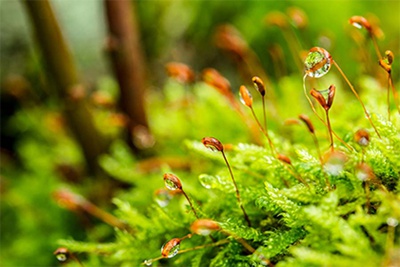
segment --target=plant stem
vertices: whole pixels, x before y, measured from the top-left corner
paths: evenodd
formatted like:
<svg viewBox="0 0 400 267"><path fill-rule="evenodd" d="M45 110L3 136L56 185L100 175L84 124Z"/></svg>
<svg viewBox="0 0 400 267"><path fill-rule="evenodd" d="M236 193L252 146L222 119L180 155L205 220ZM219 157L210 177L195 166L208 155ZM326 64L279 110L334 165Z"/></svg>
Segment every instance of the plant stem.
<svg viewBox="0 0 400 267"><path fill-rule="evenodd" d="M334 150L334 144L333 140L332 131L331 125L329 117L329 111L328 109L324 112L326 112L327 125L329 136L330 144L330 148L333 153Z"/></svg>
<svg viewBox="0 0 400 267"><path fill-rule="evenodd" d="M57 90L58 97L63 103L63 114L66 119L69 126L81 148L87 164L88 171L92 174L102 173L97 162L97 157L106 150L107 145L106 141L96 128L91 114L84 100L84 96L76 97L72 95L73 90L78 90L84 93L85 89L80 83L77 70L73 61L71 53L62 33L49 1L47 0L35 1L25 0L24 3L32 22L32 26L35 32L43 58L48 68L49 73L55 84L54 88Z"/></svg>
<svg viewBox="0 0 400 267"><path fill-rule="evenodd" d="M269 136L267 128L264 129L260 123L254 111L253 107L250 107L252 114L256 122L260 129L266 137L268 141L271 151L274 155L275 157L277 153L274 146Z"/></svg>
<svg viewBox="0 0 400 267"><path fill-rule="evenodd" d="M184 190L181 190L181 191L187 200L196 218L199 219L199 217L196 211L193 206L191 201L187 194L186 194Z"/></svg>
<svg viewBox="0 0 400 267"><path fill-rule="evenodd" d="M135 14L135 1L119 0L104 0L105 9L108 21L108 27L109 33L107 50L109 53L111 64L119 85L120 93L119 105L121 109L129 118L127 133L127 137L128 143L134 151L138 152L142 149L146 149L147 143L139 144L133 140L137 129L148 129L148 122L146 113L144 96L145 92L145 61L140 42L141 38L139 33L138 24Z"/></svg>
<svg viewBox="0 0 400 267"><path fill-rule="evenodd" d="M180 254L196 250L202 249L208 247L213 247L222 245L226 244L230 242L230 240L226 239L224 239L217 242L213 243L211 243L194 247L183 250L181 250L176 254ZM140 265L147 265L149 266L154 262L165 258L162 256L160 256L154 259L146 260Z"/></svg>
<svg viewBox="0 0 400 267"><path fill-rule="evenodd" d="M390 83L390 73L388 79L387 95L387 107L388 117L388 121L390 121L390 86L391 88Z"/></svg>
<svg viewBox="0 0 400 267"><path fill-rule="evenodd" d="M394 99L395 104L399 114L400 114L400 106L398 94L394 85L393 80L391 73L392 72L388 72L388 77L389 87L391 87Z"/></svg>
<svg viewBox="0 0 400 267"><path fill-rule="evenodd" d="M87 200L86 199L82 205L82 209L86 211L88 213L97 218L114 227L121 229L127 229L127 225L113 215L101 209Z"/></svg>
<svg viewBox="0 0 400 267"><path fill-rule="evenodd" d="M267 129L267 124L266 111L265 100L265 96L262 96L262 100L263 114L264 124L264 128L267 132L268 127Z"/></svg>
<svg viewBox="0 0 400 267"><path fill-rule="evenodd" d="M371 119L370 115L361 99L351 83L350 82L347 77L339 66L336 62L337 61L332 60L333 63L337 68L344 79L361 105L367 118L369 122L380 139L381 139L381 137L377 129L373 123Z"/></svg>
<svg viewBox="0 0 400 267"><path fill-rule="evenodd" d="M237 186L236 181L235 181L233 173L229 163L226 157L224 152L222 150L221 152L222 154L225 162L227 166L233 183L236 191L236 197L238 201L240 207L243 213L245 219L249 227L251 226L251 222L245 210L242 202L240 196L239 190Z"/></svg>
<svg viewBox="0 0 400 267"><path fill-rule="evenodd" d="M371 31L369 31L371 39L372 39L373 45L378 58L378 60L382 59L382 57L377 41L374 35Z"/></svg>
<svg viewBox="0 0 400 267"><path fill-rule="evenodd" d="M306 73L303 77L303 90L304 94L310 105L312 110L319 120L326 126L327 126L327 124L324 120L317 112L313 104L311 99L309 97L307 93L306 87L305 84L305 80L307 76L307 74ZM343 140L333 131L332 130L332 134L344 145L350 150L353 151L354 149L350 146Z"/></svg>
<svg viewBox="0 0 400 267"><path fill-rule="evenodd" d="M365 185L366 201L366 211L368 215L370 212L370 186L368 181L365 181Z"/></svg>

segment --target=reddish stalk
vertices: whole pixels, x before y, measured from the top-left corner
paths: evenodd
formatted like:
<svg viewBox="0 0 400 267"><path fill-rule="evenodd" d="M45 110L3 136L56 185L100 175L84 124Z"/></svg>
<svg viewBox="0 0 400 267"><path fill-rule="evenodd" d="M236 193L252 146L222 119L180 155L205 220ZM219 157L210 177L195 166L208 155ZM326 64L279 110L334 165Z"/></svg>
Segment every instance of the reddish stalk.
<svg viewBox="0 0 400 267"><path fill-rule="evenodd" d="M261 131L266 137L267 139L272 153L275 155L277 154L274 146L272 141L269 136L267 128L264 129L257 117L254 111L252 104L253 103L252 96L245 86L240 86L239 94L240 92L241 101L243 104L250 108L252 115L256 122L258 126ZM266 122L265 120L265 125L267 125Z"/></svg>
<svg viewBox="0 0 400 267"><path fill-rule="evenodd" d="M343 77L357 99L358 100L362 107L366 117L371 125L378 136L380 139L381 137L376 127L372 121L370 115L365 106L363 102L356 91L353 86L337 63L332 59L333 64L335 65L342 76Z"/></svg>
<svg viewBox="0 0 400 267"><path fill-rule="evenodd" d="M307 92L305 84L305 78L309 75L306 73L303 78L303 88L304 94L310 105L312 110L319 120L327 127L328 127L327 122L320 116L316 110L314 105L308 95ZM332 130L332 134L336 137L339 142L340 142L350 150L353 151L353 148L349 145L337 135L335 131Z"/></svg>
<svg viewBox="0 0 400 267"><path fill-rule="evenodd" d="M278 160L281 161L286 170L290 173L299 181L308 187L309 187L308 183L304 180L300 174L296 171L289 157L286 156L282 154L278 154L277 157ZM288 167L289 165L290 167L290 168Z"/></svg>
<svg viewBox="0 0 400 267"><path fill-rule="evenodd" d="M240 193L233 174L232 169L226 157L222 143L217 139L213 137L204 137L202 140L203 145L213 151L217 151L221 152L221 153L229 171L231 179L234 185L236 194L236 197L245 219L249 227L251 227L251 222L244 208L243 204L241 200Z"/></svg>
<svg viewBox="0 0 400 267"><path fill-rule="evenodd" d="M334 145L332 133L332 129L329 116L329 111L332 105L336 90L335 86L331 85L328 90L328 99L324 99L326 98L318 91L314 89L310 90L311 95L316 99L325 111L327 123L326 125L329 133L330 147L332 153L334 150Z"/></svg>
<svg viewBox="0 0 400 267"><path fill-rule="evenodd" d="M197 219L199 219L199 217L190 199L186 193L183 189L182 184L180 180L176 175L169 173L165 173L163 177L165 185L169 190L174 191L179 190L184 195L188 202L192 211Z"/></svg>
<svg viewBox="0 0 400 267"><path fill-rule="evenodd" d="M304 122L308 129L311 135L315 146L318 154L319 159L322 165L322 155L320 149L318 140L316 136L314 127L311 122L307 115L303 115L305 114L300 114L299 117L300 120Z"/></svg>
<svg viewBox="0 0 400 267"><path fill-rule="evenodd" d="M95 217L112 226L120 229L125 230L129 229L127 225L123 222L113 215L101 209L81 196L67 190L59 190L54 193L54 197L59 203L59 204L72 211L82 210Z"/></svg>

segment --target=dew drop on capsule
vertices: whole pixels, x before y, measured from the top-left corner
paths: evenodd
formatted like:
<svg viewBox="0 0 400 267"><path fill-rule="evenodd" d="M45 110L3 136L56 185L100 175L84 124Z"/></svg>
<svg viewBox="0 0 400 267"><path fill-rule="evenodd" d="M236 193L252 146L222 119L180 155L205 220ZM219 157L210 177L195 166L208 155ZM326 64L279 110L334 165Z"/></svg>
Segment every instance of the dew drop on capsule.
<svg viewBox="0 0 400 267"><path fill-rule="evenodd" d="M175 256L179 251L180 247L180 239L176 238L174 238L162 246L161 251L162 256L166 258L171 258Z"/></svg>
<svg viewBox="0 0 400 267"><path fill-rule="evenodd" d="M164 176L164 181L165 185L168 189L173 191L175 190L182 189L182 185L178 177L174 175L169 173L165 173Z"/></svg>
<svg viewBox="0 0 400 267"><path fill-rule="evenodd" d="M165 186L170 190L177 190L178 188L178 187L173 181L166 179L165 182Z"/></svg>
<svg viewBox="0 0 400 267"><path fill-rule="evenodd" d="M214 182L215 184L215 178L212 176L205 174L203 174L199 176L199 181L202 186L207 189L211 189L213 184Z"/></svg>
<svg viewBox="0 0 400 267"><path fill-rule="evenodd" d="M311 49L304 63L305 65L305 70L307 75L311 77L318 78L324 76L330 70L331 64L331 59L329 55L326 50L325 51L321 48L317 49Z"/></svg>
<svg viewBox="0 0 400 267"><path fill-rule="evenodd" d="M68 258L66 254L61 253L56 255L56 258L59 262L63 262L67 261Z"/></svg>
<svg viewBox="0 0 400 267"><path fill-rule="evenodd" d="M362 28L362 25L361 24L356 22L352 22L352 25L357 28L360 29Z"/></svg>
<svg viewBox="0 0 400 267"><path fill-rule="evenodd" d="M151 266L153 262L152 260L146 260L142 263L145 264L147 266Z"/></svg>

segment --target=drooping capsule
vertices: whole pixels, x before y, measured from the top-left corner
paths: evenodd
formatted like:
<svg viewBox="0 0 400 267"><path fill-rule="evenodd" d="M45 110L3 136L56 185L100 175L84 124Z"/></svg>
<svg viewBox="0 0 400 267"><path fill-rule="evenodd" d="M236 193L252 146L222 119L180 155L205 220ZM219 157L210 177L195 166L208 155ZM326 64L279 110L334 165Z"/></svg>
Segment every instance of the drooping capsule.
<svg viewBox="0 0 400 267"><path fill-rule="evenodd" d="M248 90L244 85L242 85L239 90L240 100L242 104L246 106L251 108L252 106L253 101L251 93Z"/></svg>
<svg viewBox="0 0 400 267"><path fill-rule="evenodd" d="M69 259L70 255L70 253L67 248L62 247L58 248L53 254L57 257L55 258L60 262L65 262Z"/></svg>
<svg viewBox="0 0 400 267"><path fill-rule="evenodd" d="M363 129L358 129L360 130L357 130L354 136L354 140L361 146L367 146L369 144L370 140L370 136L367 130Z"/></svg>
<svg viewBox="0 0 400 267"><path fill-rule="evenodd" d="M369 165L364 162L357 165L355 169L355 175L359 180L364 181L373 180L375 177L374 173L372 169Z"/></svg>
<svg viewBox="0 0 400 267"><path fill-rule="evenodd" d="M166 64L165 68L168 76L173 78L182 83L193 83L195 79L195 75L191 68L185 64L177 62L171 62L167 64Z"/></svg>
<svg viewBox="0 0 400 267"><path fill-rule="evenodd" d="M310 119L307 115L303 114L300 114L299 117L299 119L305 123L310 133L314 133L315 131L315 129Z"/></svg>
<svg viewBox="0 0 400 267"><path fill-rule="evenodd" d="M173 238L162 246L161 251L162 256L165 258L171 258L173 257L179 252L181 239L179 238Z"/></svg>
<svg viewBox="0 0 400 267"><path fill-rule="evenodd" d="M192 224L190 228L192 232L197 234L199 235L203 235L205 236L210 234L214 231L218 231L220 228L220 227L217 222L214 221L210 219L199 219L192 223Z"/></svg>
<svg viewBox="0 0 400 267"><path fill-rule="evenodd" d="M223 150L223 146L221 142L217 139L213 137L204 137L202 140L203 145L209 149L213 151L218 151L222 152Z"/></svg>
<svg viewBox="0 0 400 267"><path fill-rule="evenodd" d="M173 174L169 173L165 173L163 177L164 179L165 186L170 190L182 190L182 186L181 182L179 178Z"/></svg>
<svg viewBox="0 0 400 267"><path fill-rule="evenodd" d="M265 86L264 83L261 78L260 78L256 76L255 75L252 79L252 81L254 85L261 95L261 96L265 96L266 92Z"/></svg>
<svg viewBox="0 0 400 267"><path fill-rule="evenodd" d="M331 175L336 176L340 175L343 171L344 170L344 166L347 160L347 156L342 152L338 151L328 151L323 157L323 163L324 169L327 173Z"/></svg>

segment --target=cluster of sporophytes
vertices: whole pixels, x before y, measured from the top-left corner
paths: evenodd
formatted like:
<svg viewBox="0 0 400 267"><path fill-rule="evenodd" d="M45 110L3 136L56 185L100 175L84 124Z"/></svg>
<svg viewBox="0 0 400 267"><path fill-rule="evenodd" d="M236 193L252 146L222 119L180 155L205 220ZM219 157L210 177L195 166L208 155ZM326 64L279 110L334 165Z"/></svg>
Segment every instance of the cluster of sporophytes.
<svg viewBox="0 0 400 267"><path fill-rule="evenodd" d="M185 141L191 170L187 172L169 165L142 177L124 164L118 165L121 154L116 153L104 158L103 166L110 174L135 184L133 197L126 194L113 201L117 208L116 217L100 211L93 205L69 192L59 192L58 198L68 204L70 209L83 209L115 227L115 241L108 243L85 243L69 240L60 241L61 248L54 252L61 261L70 261L82 265L103 262L120 266L371 266L396 266L400 261L400 231L398 225L400 218L400 146L398 100L391 73L393 53L388 50L382 58L377 47L374 28L364 17L351 17L350 22L367 30L376 48L380 65L388 74L388 98L392 91L397 111L391 109L388 101L388 116L370 112L363 101L369 98L383 99L371 94L360 95L328 51L320 47L311 48L304 60L305 70L303 90L314 114L308 116L304 114L288 119L280 126L282 133L271 130L270 123L273 118L268 116L268 87L259 76L251 79L262 103L255 101L245 85L239 88L240 100L251 111L247 114L232 92L229 81L214 69L205 69L199 87L203 90L217 89L219 95L213 95L212 101L225 101L237 114L238 120L243 120L255 143L228 144L213 136L199 136L197 140ZM347 100L343 95L346 87L339 84L331 84L325 89L307 89L307 77L311 84L318 84L316 79L328 74L333 64L358 101ZM193 86L194 74L186 65L175 63L167 65L169 75L189 87ZM154 187L159 188L154 191L152 203L147 206L140 202L144 191ZM218 123L220 128L224 128L224 114L208 110ZM378 107L386 105L385 101L365 101ZM353 116L353 110L360 110L364 116L358 117ZM342 108L332 116L335 106ZM263 120L257 118L261 112ZM202 120L201 113L196 120ZM321 108L315 106L313 99ZM301 87L294 89L301 92Z"/></svg>

